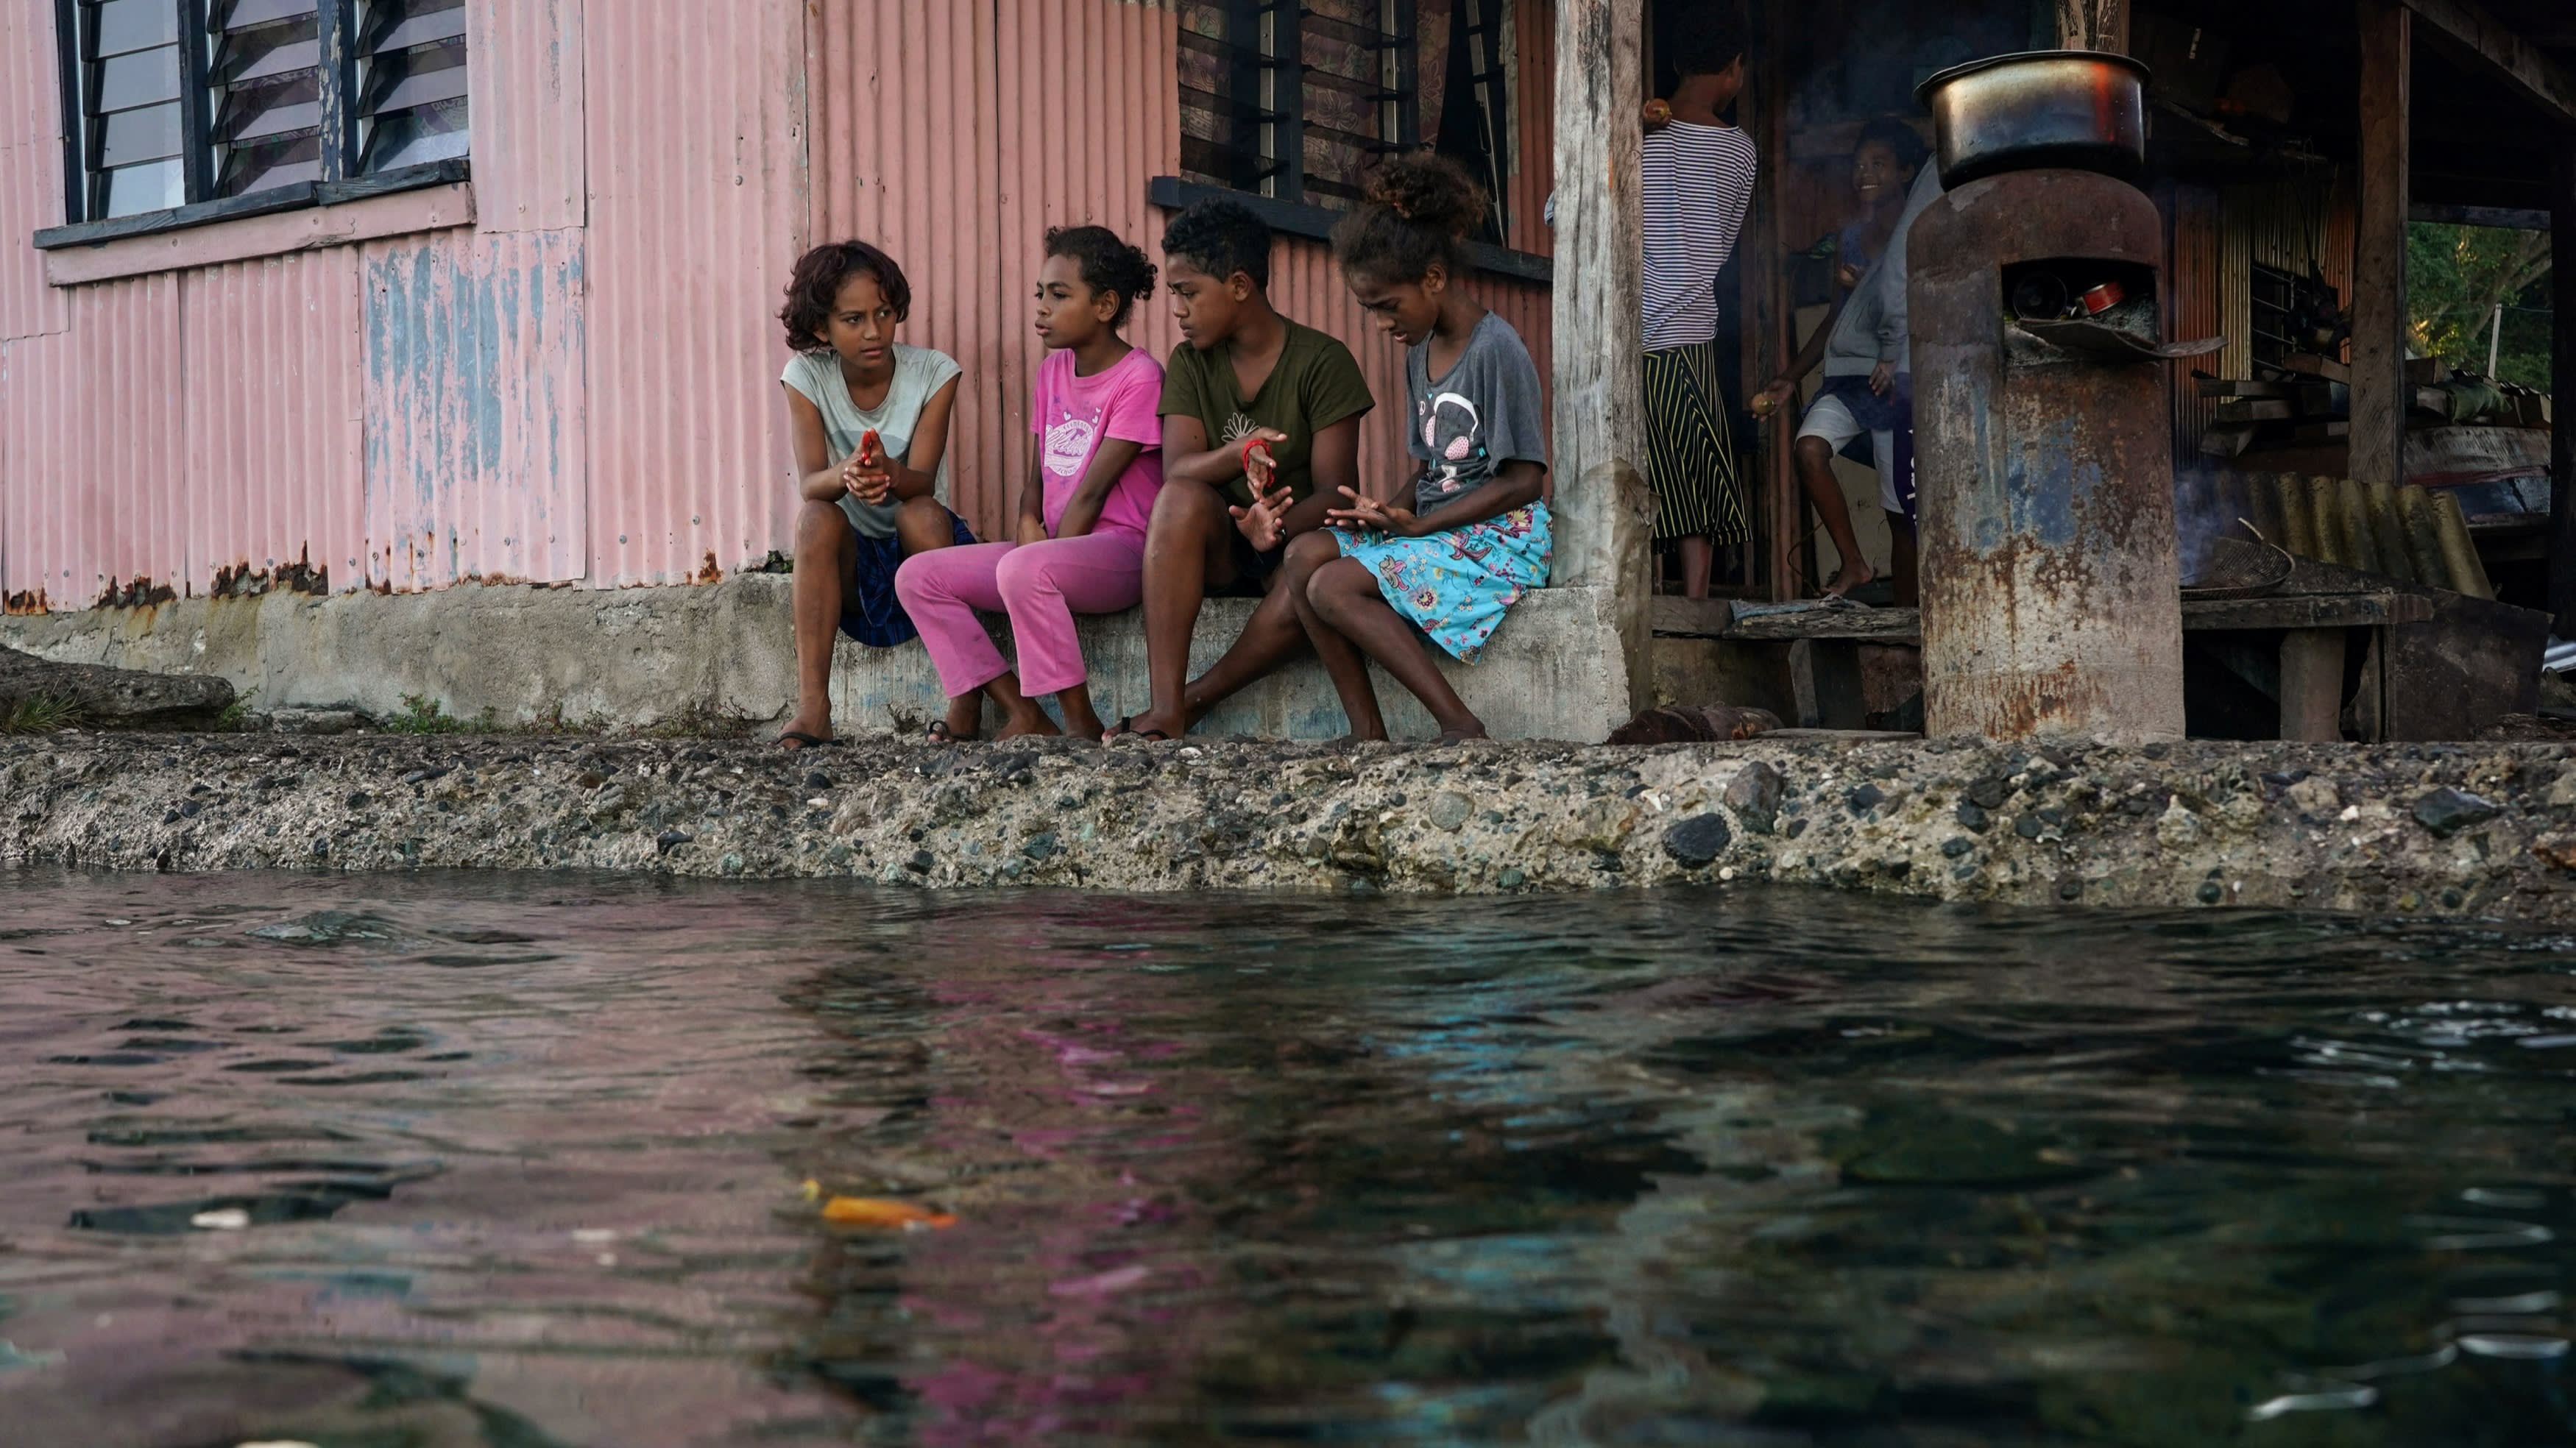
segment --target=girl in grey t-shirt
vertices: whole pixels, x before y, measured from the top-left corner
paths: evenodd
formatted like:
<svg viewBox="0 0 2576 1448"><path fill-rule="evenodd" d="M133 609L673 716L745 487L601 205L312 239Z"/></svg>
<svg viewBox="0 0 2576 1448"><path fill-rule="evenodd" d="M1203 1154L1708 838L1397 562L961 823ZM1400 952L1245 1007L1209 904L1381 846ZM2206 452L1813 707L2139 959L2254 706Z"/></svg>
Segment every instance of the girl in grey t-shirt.
<svg viewBox="0 0 2576 1448"><path fill-rule="evenodd" d="M1486 217L1485 195L1457 164L1427 152L1393 157L1371 179L1366 202L1334 230L1333 248L1348 287L1382 331L1407 347L1408 451L1419 466L1408 491L1384 502L1345 487L1346 504L1327 514L1331 527L1293 540L1282 573L1307 632L1332 677L1356 738L1385 738L1385 727L1365 664L1372 658L1418 698L1438 722L1443 740L1484 736L1484 724L1467 709L1421 644L1424 636L1460 661L1474 663L1510 608L1547 580L1552 552L1541 386L1532 359L1513 327L1467 295L1462 243Z"/></svg>
<svg viewBox="0 0 2576 1448"><path fill-rule="evenodd" d="M902 644L918 635L893 589L895 571L905 556L976 540L949 507L948 443L961 367L945 354L896 341L911 302L908 281L890 256L862 242L817 247L798 262L781 316L792 355L782 374L803 501L795 534L794 613L799 676L798 710L778 738L788 748L812 748L833 742L828 686L836 631L880 648ZM971 698L933 730L971 738L978 724Z"/></svg>

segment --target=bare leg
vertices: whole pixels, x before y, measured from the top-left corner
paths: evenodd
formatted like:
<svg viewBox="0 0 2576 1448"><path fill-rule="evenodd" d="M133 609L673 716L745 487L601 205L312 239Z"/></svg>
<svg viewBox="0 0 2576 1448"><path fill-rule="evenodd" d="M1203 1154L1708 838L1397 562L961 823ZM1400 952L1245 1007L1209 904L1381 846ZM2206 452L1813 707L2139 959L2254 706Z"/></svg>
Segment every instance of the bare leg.
<svg viewBox="0 0 2576 1448"><path fill-rule="evenodd" d="M1276 574L1239 637L1209 670L1188 685L1183 698L1189 724L1193 726L1220 702L1280 668L1308 648L1309 639L1300 623L1295 603Z"/></svg>
<svg viewBox="0 0 2576 1448"><path fill-rule="evenodd" d="M1684 596L1690 599L1705 600L1709 595L1715 552L1713 540L1706 534L1687 536L1679 540Z"/></svg>
<svg viewBox="0 0 2576 1448"><path fill-rule="evenodd" d="M1151 698L1149 710L1131 717L1131 727L1138 733L1153 731L1177 740L1191 724L1184 703L1190 645L1208 585L1227 586L1234 578L1230 539L1235 526L1220 492L1203 484L1177 480L1166 485L1157 496L1148 529L1143 568L1143 599Z"/></svg>
<svg viewBox="0 0 2576 1448"><path fill-rule="evenodd" d="M1329 534L1317 532L1298 537L1291 545L1273 593L1290 599L1306 636L1325 667L1345 711L1353 739L1385 740L1386 730L1365 656L1346 638L1322 618L1308 595L1311 580L1316 571L1342 556Z"/></svg>
<svg viewBox="0 0 2576 1448"><path fill-rule="evenodd" d="M797 514L794 538L795 565L791 591L793 627L798 665L798 706L782 733L829 740L833 735L828 685L844 598L855 588L856 540L844 514L835 504L806 500Z"/></svg>
<svg viewBox="0 0 2576 1448"><path fill-rule="evenodd" d="M1338 559L1319 568L1308 585L1307 596L1320 618L1388 671L1429 710L1440 727L1442 741L1486 737L1485 727L1457 696L1405 619L1386 602L1368 568L1350 559Z"/></svg>
<svg viewBox="0 0 2576 1448"><path fill-rule="evenodd" d="M1058 692L1055 697L1064 720L1063 734L1078 740L1099 740L1104 732L1104 727L1096 712L1087 683L1072 686Z"/></svg>
<svg viewBox="0 0 2576 1448"><path fill-rule="evenodd" d="M984 685L982 692L1006 715L1006 722L994 737L1003 740L1026 736L1054 736L1062 732L1037 703L1023 695L1015 672L1006 672Z"/></svg>
<svg viewBox="0 0 2576 1448"><path fill-rule="evenodd" d="M1871 581L1876 576L1863 557L1850 516L1849 506L1832 468L1833 449L1821 438L1803 437L1796 442L1795 455L1799 477L1840 558L1840 569L1821 591L1828 597L1840 597Z"/></svg>
<svg viewBox="0 0 2576 1448"><path fill-rule="evenodd" d="M946 508L928 496L906 501L898 511L896 522L898 542L904 557L956 545L952 516ZM951 698L945 721L952 736L961 740L973 739L980 734L984 690Z"/></svg>

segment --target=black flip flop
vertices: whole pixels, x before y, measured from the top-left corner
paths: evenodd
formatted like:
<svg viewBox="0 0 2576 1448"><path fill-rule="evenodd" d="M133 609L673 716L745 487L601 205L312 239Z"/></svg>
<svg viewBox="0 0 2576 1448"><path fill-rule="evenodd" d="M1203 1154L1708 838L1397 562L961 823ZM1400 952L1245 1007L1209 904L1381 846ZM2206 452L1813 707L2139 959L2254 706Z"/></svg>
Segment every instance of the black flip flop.
<svg viewBox="0 0 2576 1448"><path fill-rule="evenodd" d="M931 743L944 745L980 741L981 735L958 735L943 719L932 723L927 729L926 736Z"/></svg>
<svg viewBox="0 0 2576 1448"><path fill-rule="evenodd" d="M841 741L836 738L818 737L802 731L783 731L773 741L773 746L792 744L796 746L796 753L804 750L837 747Z"/></svg>
<svg viewBox="0 0 2576 1448"><path fill-rule="evenodd" d="M1139 731L1133 728L1134 715L1123 717L1109 732L1109 737L1105 742L1113 742L1122 738L1134 738L1149 742L1170 742L1170 736L1161 730L1153 729Z"/></svg>

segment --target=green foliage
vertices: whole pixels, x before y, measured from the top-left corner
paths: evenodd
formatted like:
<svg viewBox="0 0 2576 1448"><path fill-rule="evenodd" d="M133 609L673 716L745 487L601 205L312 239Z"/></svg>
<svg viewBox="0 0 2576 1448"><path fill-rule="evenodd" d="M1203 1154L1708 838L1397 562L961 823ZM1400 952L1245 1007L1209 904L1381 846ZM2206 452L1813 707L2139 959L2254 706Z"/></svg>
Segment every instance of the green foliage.
<svg viewBox="0 0 2576 1448"><path fill-rule="evenodd" d="M403 701L403 711L379 722L382 731L395 734L428 735L499 732L495 711L487 708L477 719L467 720L445 715L441 704L435 700L416 695L405 695Z"/></svg>
<svg viewBox="0 0 2576 1448"><path fill-rule="evenodd" d="M65 699L41 695L15 701L0 713L0 735L23 735L53 732L79 726L84 715L77 705Z"/></svg>
<svg viewBox="0 0 2576 1448"><path fill-rule="evenodd" d="M2454 367L2486 373L2496 306L2505 306L2497 373L2499 380L2546 390L2551 386L2550 237L2548 233L2418 222L2409 228L2408 287L2411 316L2410 343L2420 354L2439 357Z"/></svg>

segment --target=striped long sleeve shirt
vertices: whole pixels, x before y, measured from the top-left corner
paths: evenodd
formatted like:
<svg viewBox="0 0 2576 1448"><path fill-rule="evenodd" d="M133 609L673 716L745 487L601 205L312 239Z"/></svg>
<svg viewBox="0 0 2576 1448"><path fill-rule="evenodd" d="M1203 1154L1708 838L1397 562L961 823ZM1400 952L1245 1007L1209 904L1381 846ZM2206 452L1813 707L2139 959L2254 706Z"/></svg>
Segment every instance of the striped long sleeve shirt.
<svg viewBox="0 0 2576 1448"><path fill-rule="evenodd" d="M1710 342L1715 336L1720 313L1714 280L1736 247L1758 174L1758 152L1748 135L1739 128L1675 121L1645 135L1642 175L1644 242L1644 339L1648 351Z"/></svg>

